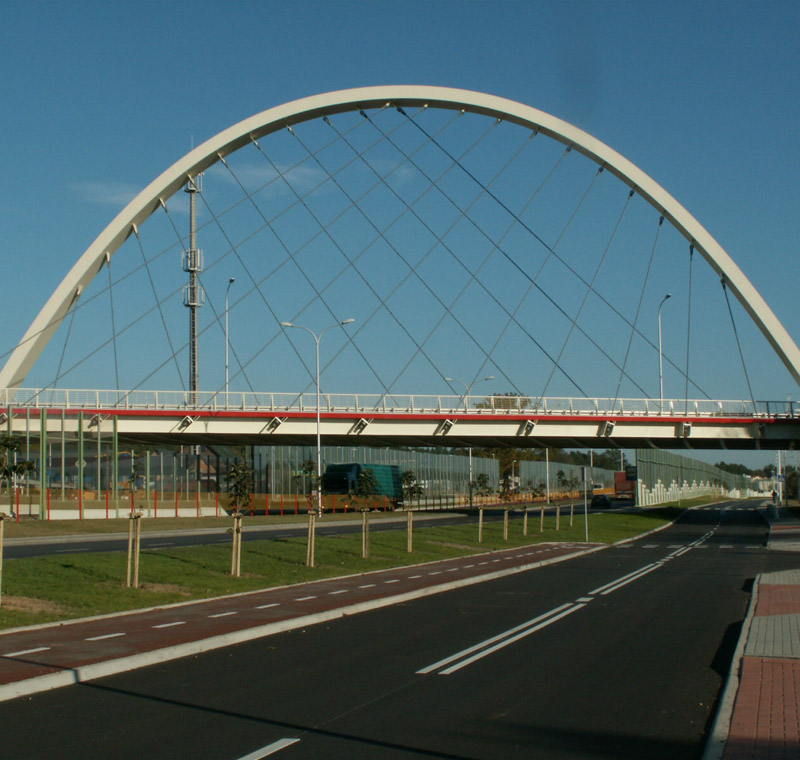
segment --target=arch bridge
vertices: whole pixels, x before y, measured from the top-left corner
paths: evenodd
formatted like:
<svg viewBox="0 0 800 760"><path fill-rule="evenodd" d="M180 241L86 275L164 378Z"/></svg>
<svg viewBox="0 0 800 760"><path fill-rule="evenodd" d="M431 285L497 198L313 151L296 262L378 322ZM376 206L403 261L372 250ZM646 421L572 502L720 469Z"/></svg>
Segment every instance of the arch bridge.
<svg viewBox="0 0 800 760"><path fill-rule="evenodd" d="M327 443L440 446L729 448L793 448L799 435L797 402L759 400L747 359L770 356L771 369L800 384L800 349L747 277L709 232L655 180L610 147L578 128L535 108L491 95L432 86L380 86L322 94L281 105L239 122L204 142L158 176L125 207L77 260L19 341L5 350L0 377L1 418L8 432L47 436L111 435L130 442L236 444L312 443L318 430Z"/></svg>

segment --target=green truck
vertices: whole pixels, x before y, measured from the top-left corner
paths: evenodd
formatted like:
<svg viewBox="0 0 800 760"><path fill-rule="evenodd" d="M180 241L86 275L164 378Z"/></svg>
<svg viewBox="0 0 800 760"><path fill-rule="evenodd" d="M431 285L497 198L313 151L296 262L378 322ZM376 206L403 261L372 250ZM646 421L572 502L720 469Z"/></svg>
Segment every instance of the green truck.
<svg viewBox="0 0 800 760"><path fill-rule="evenodd" d="M401 502L403 493L400 468L396 465L390 465L349 463L328 465L322 479L323 492L330 494L346 494L356 490L359 475L367 469L372 471L378 484L378 490L376 495L385 496L392 500L395 504Z"/></svg>

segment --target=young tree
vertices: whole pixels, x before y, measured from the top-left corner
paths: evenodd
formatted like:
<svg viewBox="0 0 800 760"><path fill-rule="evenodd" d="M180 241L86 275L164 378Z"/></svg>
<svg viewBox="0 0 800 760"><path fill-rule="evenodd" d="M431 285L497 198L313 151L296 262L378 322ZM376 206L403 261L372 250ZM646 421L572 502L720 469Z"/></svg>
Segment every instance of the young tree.
<svg viewBox="0 0 800 760"><path fill-rule="evenodd" d="M245 507L249 505L253 486L253 470L248 467L243 460L237 459L229 468L225 476L226 481L229 493L229 506L233 508L234 512L243 511Z"/></svg>
<svg viewBox="0 0 800 760"><path fill-rule="evenodd" d="M404 471L401 476L401 480L403 492L403 496L405 503L417 499L424 494L424 489L419 483L415 474L413 471Z"/></svg>
<svg viewBox="0 0 800 760"><path fill-rule="evenodd" d="M19 451L21 445L20 441L9 435L5 434L0 435L0 483L5 483L8 489L11 509L13 512L14 500L14 495L11 488L15 476L22 477L35 469L35 462L28 460L24 460L15 462L15 453Z"/></svg>
<svg viewBox="0 0 800 760"><path fill-rule="evenodd" d="M473 487L476 494L480 496L485 496L491 493L491 489L489 485L489 479L487 473L480 473L475 480Z"/></svg>
<svg viewBox="0 0 800 760"><path fill-rule="evenodd" d="M312 459L305 459L301 465L301 469L305 477L311 479L312 487L316 480L316 462ZM308 489L310 493L311 488Z"/></svg>
<svg viewBox="0 0 800 760"><path fill-rule="evenodd" d="M366 499L379 493L380 487L374 472L371 468L363 468L359 474L354 489L350 491L350 499L356 506L361 499Z"/></svg>

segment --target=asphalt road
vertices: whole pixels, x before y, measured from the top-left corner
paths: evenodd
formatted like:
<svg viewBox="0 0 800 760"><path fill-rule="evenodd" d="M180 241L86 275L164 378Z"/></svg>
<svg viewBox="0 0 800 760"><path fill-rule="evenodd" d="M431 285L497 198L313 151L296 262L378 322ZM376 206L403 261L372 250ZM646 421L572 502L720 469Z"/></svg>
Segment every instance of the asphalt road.
<svg viewBox="0 0 800 760"><path fill-rule="evenodd" d="M10 559L73 553L127 551L127 535L118 534L98 535L88 537L79 535L51 537L40 540L6 541L4 547L4 558ZM168 547L182 547L232 542L228 530L233 523L227 519L220 528L202 531L172 531L151 535L143 533L141 537L141 550L147 550ZM278 525L248 525L245 517L243 541L259 540L307 535L307 526L295 521L293 525L285 527ZM317 521L317 535L327 535L362 532L360 520L348 521L337 521L334 515L326 518L331 523ZM378 532L388 530L406 529L405 512L395 520L374 520L370 522L370 532ZM436 514L432 517L423 512L415 514L415 524L428 519L435 519L437 524L444 525L456 524L464 521L465 517L462 513L455 513L451 516ZM487 520L500 518L487 516Z"/></svg>
<svg viewBox="0 0 800 760"><path fill-rule="evenodd" d="M383 758L547 758L553 760L597 758L698 758L749 599L749 583L757 573L800 566L800 554L766 550L766 529L754 513L737 504L725 510L695 510L677 525L635 542L511 576L186 659L0 704L3 758L191 758L215 760Z"/></svg>

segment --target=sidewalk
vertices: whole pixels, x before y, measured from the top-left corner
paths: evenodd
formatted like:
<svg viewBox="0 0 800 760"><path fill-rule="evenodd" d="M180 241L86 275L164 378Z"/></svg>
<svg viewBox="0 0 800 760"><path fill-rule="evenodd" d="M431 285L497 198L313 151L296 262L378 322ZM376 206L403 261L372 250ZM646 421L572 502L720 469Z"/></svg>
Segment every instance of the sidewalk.
<svg viewBox="0 0 800 760"><path fill-rule="evenodd" d="M781 760L800 757L800 569L763 574L755 579L751 600L712 731L703 760ZM770 527L769 550L800 550L800 522L783 514L779 518L766 502L764 515Z"/></svg>

